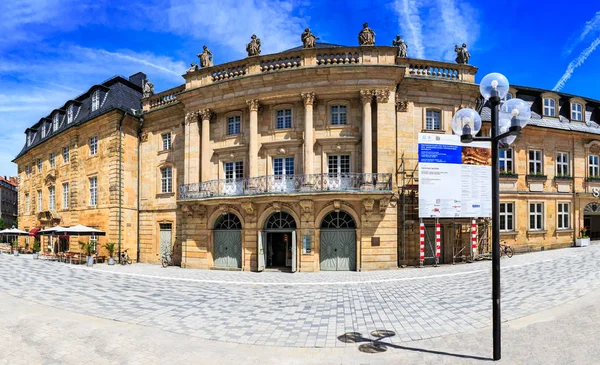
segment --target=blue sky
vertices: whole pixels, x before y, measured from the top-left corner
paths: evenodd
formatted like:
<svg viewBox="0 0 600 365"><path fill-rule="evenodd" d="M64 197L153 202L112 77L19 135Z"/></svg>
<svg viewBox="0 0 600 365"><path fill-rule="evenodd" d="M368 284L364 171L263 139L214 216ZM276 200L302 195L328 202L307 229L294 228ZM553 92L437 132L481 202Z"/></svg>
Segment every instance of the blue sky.
<svg viewBox="0 0 600 365"><path fill-rule="evenodd" d="M24 145L24 130L66 101L86 91L90 86L118 74L127 76L139 71L145 72L159 91L182 84L182 75L205 43L213 51L217 64L245 57L245 46L253 32L261 38L263 54L277 52L300 45L300 33L308 25L323 42L351 45L357 44L357 34L366 20L375 31L377 45L389 45L396 34L402 34L408 45L409 57L453 61L455 44L466 42L472 56L471 63L479 68L477 80L493 70L505 74L511 83L549 89L558 88L562 91L600 100L600 13L600 2L591 0L547 1L375 0L322 1L316 0L137 0L120 1L99 0L0 0L0 147L0 175L16 174L16 165L10 162Z"/></svg>

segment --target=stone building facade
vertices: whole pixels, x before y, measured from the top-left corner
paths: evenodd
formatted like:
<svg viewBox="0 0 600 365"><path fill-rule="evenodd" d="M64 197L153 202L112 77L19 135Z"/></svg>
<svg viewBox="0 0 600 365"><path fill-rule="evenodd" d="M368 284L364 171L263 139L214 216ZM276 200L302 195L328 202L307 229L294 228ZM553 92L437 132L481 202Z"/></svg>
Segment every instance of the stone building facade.
<svg viewBox="0 0 600 365"><path fill-rule="evenodd" d="M17 222L18 214L18 177L0 177L0 217L4 222L4 226L8 228L12 227Z"/></svg>
<svg viewBox="0 0 600 365"><path fill-rule="evenodd" d="M184 75L184 84L160 93L144 92L141 117L124 116L121 136L123 153L117 153L118 125L123 113L116 109L25 150L17 159L21 179L20 198L31 202L29 209L20 203L21 228L43 225L40 214L32 214L36 191L59 185L67 175L74 186L72 203L62 214L60 224L82 223L107 230L110 241L121 231L124 246L139 254L140 261L156 263L172 249L177 264L187 267L261 271L270 268L298 271L391 269L418 263L419 245L417 137L419 133L451 134L451 117L462 107L474 107L482 113L485 124L489 124L489 109L481 100L473 66L399 57L397 48L369 45L346 47L317 43L315 48L298 48L276 54L254 56L221 65L192 66ZM531 102L534 117L511 149L502 151L502 238L523 249L545 249L572 245L580 227L591 226L592 237L600 236L600 207L592 193L600 186L598 157L600 153L600 101L515 85L509 95ZM479 217L441 219L442 264L469 255L471 218L476 218L480 228L480 250L484 252L489 220ZM77 156L88 156L86 140L102 129L106 158L88 159L74 167L58 166L54 171L44 165L41 173L27 179L27 166L34 166L50 149L69 144ZM105 179L97 185L104 191L106 210L92 209L85 203L87 184L94 172ZM117 220L114 176L122 171L121 226ZM435 221L423 220L429 233ZM485 125L481 133L488 133L489 125Z"/></svg>

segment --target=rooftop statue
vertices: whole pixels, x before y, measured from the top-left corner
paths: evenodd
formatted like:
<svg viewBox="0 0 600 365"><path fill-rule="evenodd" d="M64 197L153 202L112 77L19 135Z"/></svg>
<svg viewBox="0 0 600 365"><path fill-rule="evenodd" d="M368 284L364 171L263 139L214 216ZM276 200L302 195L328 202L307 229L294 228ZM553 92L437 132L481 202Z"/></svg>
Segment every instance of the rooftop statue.
<svg viewBox="0 0 600 365"><path fill-rule="evenodd" d="M302 33L301 38L303 45L305 49L310 48L315 48L316 41L320 38L316 38L309 28L306 28L304 32Z"/></svg>
<svg viewBox="0 0 600 365"><path fill-rule="evenodd" d="M190 67L186 72L188 73L193 72L198 70L198 65L196 65L196 64L192 62L190 65Z"/></svg>
<svg viewBox="0 0 600 365"><path fill-rule="evenodd" d="M208 49L206 45L204 45L203 48L203 52L197 55L200 61L199 63L200 67L204 68L207 67L212 67L213 65L213 56L212 52Z"/></svg>
<svg viewBox="0 0 600 365"><path fill-rule="evenodd" d="M259 38L254 34L251 37L251 41L247 44L246 50L248 53L248 57L256 56L260 55L261 51L261 42Z"/></svg>
<svg viewBox="0 0 600 365"><path fill-rule="evenodd" d="M397 57L407 58L407 49L408 47L406 43L401 39L401 35L397 35L395 41L394 39L392 45L397 48L398 52Z"/></svg>
<svg viewBox="0 0 600 365"><path fill-rule="evenodd" d="M467 46L464 42L460 48L458 45L455 45L455 51L457 54L455 61L459 64L468 64L469 62L470 57L471 57L467 49Z"/></svg>
<svg viewBox="0 0 600 365"><path fill-rule="evenodd" d="M364 23L363 28L360 32L358 36L358 41L360 46L367 45L374 45L375 43L375 33L372 29L368 27L368 23Z"/></svg>
<svg viewBox="0 0 600 365"><path fill-rule="evenodd" d="M145 81L143 89L143 97L146 98L151 96L154 95L154 87L152 82L151 82L147 79L145 79Z"/></svg>

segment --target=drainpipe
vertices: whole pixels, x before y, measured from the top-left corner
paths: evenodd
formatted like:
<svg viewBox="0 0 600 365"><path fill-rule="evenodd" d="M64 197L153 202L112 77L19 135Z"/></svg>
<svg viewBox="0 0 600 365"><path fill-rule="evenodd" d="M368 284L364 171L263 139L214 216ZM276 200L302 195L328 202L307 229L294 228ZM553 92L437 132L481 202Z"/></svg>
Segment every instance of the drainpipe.
<svg viewBox="0 0 600 365"><path fill-rule="evenodd" d="M138 166L137 177L137 249L136 262L139 263L140 261L140 215L141 193L141 136L142 128L144 120L143 116L139 118L138 140L137 151Z"/></svg>
<svg viewBox="0 0 600 365"><path fill-rule="evenodd" d="M120 262L121 258L122 236L122 151L123 153L122 144L122 123L128 113L125 111L123 111L123 115L119 121L119 170L118 174L119 188L118 218L118 261Z"/></svg>

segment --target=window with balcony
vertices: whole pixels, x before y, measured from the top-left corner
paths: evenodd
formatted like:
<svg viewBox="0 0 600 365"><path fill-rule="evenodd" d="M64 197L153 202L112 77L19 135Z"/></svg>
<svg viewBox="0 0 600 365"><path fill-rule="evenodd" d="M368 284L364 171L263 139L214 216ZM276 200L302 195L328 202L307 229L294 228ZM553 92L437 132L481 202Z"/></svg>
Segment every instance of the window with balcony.
<svg viewBox="0 0 600 365"><path fill-rule="evenodd" d="M56 187L52 186L48 188L49 196L49 210L55 210L55 188Z"/></svg>
<svg viewBox="0 0 600 365"><path fill-rule="evenodd" d="M427 110L426 113L425 129L428 130L441 130L441 115L440 111L432 110Z"/></svg>
<svg viewBox="0 0 600 365"><path fill-rule="evenodd" d="M90 155L96 155L97 153L98 144L98 140L97 136L95 136L91 138L90 139L89 145L90 149Z"/></svg>
<svg viewBox="0 0 600 365"><path fill-rule="evenodd" d="M571 106L571 119L577 121L581 121L583 120L582 116L582 106L581 104L573 103Z"/></svg>
<svg viewBox="0 0 600 365"><path fill-rule="evenodd" d="M535 231L538 230L543 230L544 203L529 203L529 230Z"/></svg>
<svg viewBox="0 0 600 365"><path fill-rule="evenodd" d="M55 166L55 155L52 151L49 156L49 160L50 168L54 168Z"/></svg>
<svg viewBox="0 0 600 365"><path fill-rule="evenodd" d="M332 105L330 108L330 119L331 125L346 125L347 123L347 106L345 105Z"/></svg>
<svg viewBox="0 0 600 365"><path fill-rule="evenodd" d="M237 115L236 116L232 116L228 117L227 122L227 135L237 135L241 133L241 116Z"/></svg>
<svg viewBox="0 0 600 365"><path fill-rule="evenodd" d="M570 163L569 153L561 152L557 152L556 161L556 176L559 177L569 177L570 175L569 167Z"/></svg>
<svg viewBox="0 0 600 365"><path fill-rule="evenodd" d="M508 148L506 149L498 149L499 165L499 170L501 174L510 175L516 173L513 169L513 148Z"/></svg>
<svg viewBox="0 0 600 365"><path fill-rule="evenodd" d="M172 167L168 166L160 169L161 175L161 193L171 193L172 191Z"/></svg>
<svg viewBox="0 0 600 365"><path fill-rule="evenodd" d="M62 150L63 160L64 163L68 163L70 159L70 155L69 146L64 146Z"/></svg>
<svg viewBox="0 0 600 365"><path fill-rule="evenodd" d="M292 128L292 110L290 109L281 109L276 111L276 128L279 129L285 129Z"/></svg>
<svg viewBox="0 0 600 365"><path fill-rule="evenodd" d="M529 172L528 170L529 175L543 175L542 151L540 150L529 150Z"/></svg>
<svg viewBox="0 0 600 365"><path fill-rule="evenodd" d="M556 104L554 99L549 98L545 98L543 101L543 106L544 104L543 110L544 116L555 117L556 115Z"/></svg>
<svg viewBox="0 0 600 365"><path fill-rule="evenodd" d="M94 207L97 206L97 177L93 177L89 178L89 205Z"/></svg>
<svg viewBox="0 0 600 365"><path fill-rule="evenodd" d="M38 190L37 193L37 211L38 213L42 211L42 190Z"/></svg>
<svg viewBox="0 0 600 365"><path fill-rule="evenodd" d="M499 227L501 232L510 232L514 231L514 203L506 203L500 202L500 222Z"/></svg>
<svg viewBox="0 0 600 365"><path fill-rule="evenodd" d="M239 180L243 179L243 174L244 170L243 161L237 161L233 162L226 162L225 165L225 176L226 180Z"/></svg>
<svg viewBox="0 0 600 365"><path fill-rule="evenodd" d="M63 183L62 188L63 186L62 202L62 206L64 210L67 210L69 207L69 184L67 183Z"/></svg>
<svg viewBox="0 0 600 365"><path fill-rule="evenodd" d="M589 178L600 178L600 169L599 156L597 155L590 155L589 158Z"/></svg>
<svg viewBox="0 0 600 365"><path fill-rule="evenodd" d="M274 175L282 176L283 175L293 175L294 173L294 157L286 157L284 158L275 158L274 161Z"/></svg>
<svg viewBox="0 0 600 365"><path fill-rule="evenodd" d="M92 109L91 111L93 112L99 109L100 105L100 94L99 90L97 90L93 92L92 97Z"/></svg>
<svg viewBox="0 0 600 365"><path fill-rule="evenodd" d="M568 203L564 202L562 203L558 203L557 208L557 214L558 220L557 225L557 229L569 229L570 227L570 204Z"/></svg>
<svg viewBox="0 0 600 365"><path fill-rule="evenodd" d="M162 143L162 149L163 151L170 150L171 148L171 133L166 133L161 135Z"/></svg>
<svg viewBox="0 0 600 365"><path fill-rule="evenodd" d="M73 105L69 105L69 107L67 109L67 123L69 124L73 122L74 114L74 109Z"/></svg>
<svg viewBox="0 0 600 365"><path fill-rule="evenodd" d="M343 174L350 173L350 155L328 155L328 173L337 175L338 174Z"/></svg>

